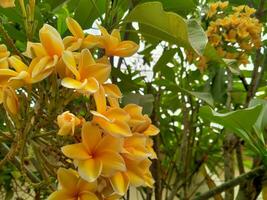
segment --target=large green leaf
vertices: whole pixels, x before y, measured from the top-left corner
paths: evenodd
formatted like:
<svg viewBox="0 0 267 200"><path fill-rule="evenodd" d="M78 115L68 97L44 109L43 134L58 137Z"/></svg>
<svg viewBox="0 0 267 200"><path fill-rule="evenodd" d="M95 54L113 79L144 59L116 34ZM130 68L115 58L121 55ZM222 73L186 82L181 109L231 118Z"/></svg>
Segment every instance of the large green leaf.
<svg viewBox="0 0 267 200"><path fill-rule="evenodd" d="M214 101L212 97L211 93L207 92L201 92L189 91L184 89L182 90L189 94L201 100L202 100L211 106L214 107Z"/></svg>
<svg viewBox="0 0 267 200"><path fill-rule="evenodd" d="M143 4L137 5L129 14L126 18L126 22L138 22L140 27L140 31L144 36L148 36L155 39L160 40L164 40L170 43L187 48L192 48L198 53L203 53L205 46L207 42L207 38L204 31L198 23L193 20L187 21L177 14L172 12L168 12L164 11L162 4L159 2L149 2Z"/></svg>
<svg viewBox="0 0 267 200"><path fill-rule="evenodd" d="M78 21L80 25L84 28L91 28L91 26L95 20L101 16L104 12L105 10L106 0L80 0L74 13L74 19Z"/></svg>
<svg viewBox="0 0 267 200"><path fill-rule="evenodd" d="M249 104L249 107L252 107L258 105L263 105L263 108L261 113L259 114L258 119L256 123L256 125L259 129L264 130L267 125L267 101L263 99L252 99Z"/></svg>
<svg viewBox="0 0 267 200"><path fill-rule="evenodd" d="M231 130L235 132L245 131L249 134L253 129L253 127L257 120L262 110L262 105L257 105L257 106L244 109L240 110L238 110L226 113L219 113L213 110L208 106L201 107L200 110L200 116L203 118L216 123L220 124L226 128Z"/></svg>
<svg viewBox="0 0 267 200"><path fill-rule="evenodd" d="M161 2L163 6L166 11L170 11L178 13L180 15L185 16L195 9L196 5L193 1L194 0L143 0L142 3L147 2L157 1Z"/></svg>
<svg viewBox="0 0 267 200"><path fill-rule="evenodd" d="M171 62L174 56L177 51L177 49L168 49L163 52L161 56L157 62L154 66L153 69L154 72L162 71L167 67L166 65L170 62Z"/></svg>
<svg viewBox="0 0 267 200"><path fill-rule="evenodd" d="M222 114L214 111L209 107L205 106L205 107L200 108L200 115L203 119L220 124L220 125L236 134L245 141L246 144L254 153L262 158L265 165L267 165L267 153L265 145L264 137L262 132L257 125L260 116L263 110L263 105L259 105L241 110L238 110Z"/></svg>

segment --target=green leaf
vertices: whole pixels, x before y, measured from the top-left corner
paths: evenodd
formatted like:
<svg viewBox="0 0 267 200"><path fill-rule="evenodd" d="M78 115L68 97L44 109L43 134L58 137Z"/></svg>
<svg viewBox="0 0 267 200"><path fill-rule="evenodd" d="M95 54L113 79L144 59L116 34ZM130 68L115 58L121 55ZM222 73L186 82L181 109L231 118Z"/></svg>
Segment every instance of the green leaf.
<svg viewBox="0 0 267 200"><path fill-rule="evenodd" d="M74 15L74 19L77 20L82 27L83 28L91 28L91 26L95 20L101 16L104 12L105 10L106 0L80 0L76 9L75 10Z"/></svg>
<svg viewBox="0 0 267 200"><path fill-rule="evenodd" d="M205 33L202 29L201 25L195 20L188 20L187 25L188 27L189 41L191 45L196 52L201 55L204 53L206 45L207 45L208 41L208 39Z"/></svg>
<svg viewBox="0 0 267 200"><path fill-rule="evenodd" d="M138 22L139 24L140 31L144 36L148 36L155 39L160 40L164 40L170 43L187 48L192 48L198 53L203 53L203 48L206 44L207 39L203 29L197 23L192 21L186 22L187 21L177 14L172 12L165 12L161 3L159 2L149 2L143 4L137 5L129 14L126 18L126 22ZM194 44L190 43L193 42Z"/></svg>
<svg viewBox="0 0 267 200"><path fill-rule="evenodd" d="M252 99L249 104L249 107L252 107L258 105L262 105L263 107L262 112L259 114L258 119L255 125L256 125L257 128L263 131L267 125L267 101L263 99Z"/></svg>
<svg viewBox="0 0 267 200"><path fill-rule="evenodd" d="M162 71L167 67L166 65L170 62L171 62L174 56L177 51L177 49L168 49L163 52L161 56L157 62L154 66L153 71L156 72Z"/></svg>
<svg viewBox="0 0 267 200"><path fill-rule="evenodd" d="M211 106L214 107L214 101L211 94L208 92L197 92L189 91L184 89L182 90L189 94L197 98L202 100Z"/></svg>
<svg viewBox="0 0 267 200"><path fill-rule="evenodd" d="M256 122L260 113L261 113L262 109L262 105L257 105L259 106L256 106L240 110L230 112L226 113L219 113L213 110L208 106L201 107L200 110L200 116L204 119L217 123L232 131L236 133L240 133L242 130L247 132L248 133L252 131L253 127L253 126Z"/></svg>
<svg viewBox="0 0 267 200"><path fill-rule="evenodd" d="M180 15L185 16L195 9L196 5L193 1L193 0L159 0L143 0L142 3L147 2L157 1L162 3L163 6L166 11L170 11L178 13Z"/></svg>
<svg viewBox="0 0 267 200"><path fill-rule="evenodd" d="M123 106L124 105L128 105L126 104L132 103L136 104L142 107L143 107L143 114L147 114L150 115L152 113L153 107L154 98L152 94L147 94L143 95L139 94L131 93L130 94L124 95L122 99Z"/></svg>

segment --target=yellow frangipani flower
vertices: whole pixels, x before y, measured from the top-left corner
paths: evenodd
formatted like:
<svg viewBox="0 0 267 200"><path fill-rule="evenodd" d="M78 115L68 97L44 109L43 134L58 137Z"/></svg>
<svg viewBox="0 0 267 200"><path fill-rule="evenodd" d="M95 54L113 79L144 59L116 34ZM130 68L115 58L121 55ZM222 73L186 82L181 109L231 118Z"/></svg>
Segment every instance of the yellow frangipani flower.
<svg viewBox="0 0 267 200"><path fill-rule="evenodd" d="M8 69L8 58L10 55L10 53L7 49L6 45L2 44L0 46L0 69Z"/></svg>
<svg viewBox="0 0 267 200"><path fill-rule="evenodd" d="M119 153L121 152L122 148L122 140L118 138L115 138L109 135L104 135L99 127L88 122L83 124L82 131L82 142L77 144L73 144L62 147L63 154L72 159L74 159L74 163L78 166L78 171L80 176L84 179L90 182L95 181L100 175L108 177L112 175L118 171L125 171L125 164L123 159Z"/></svg>
<svg viewBox="0 0 267 200"><path fill-rule="evenodd" d="M65 51L62 58L67 68L71 73L74 76L70 77L67 77L63 78L61 83L64 87L78 90L78 91L90 93L95 93L98 89L100 84L104 83L108 78L110 74L111 68L110 64L106 63L108 62L102 63L96 63L89 50L87 49L83 49L81 53L80 60L78 65L77 67L76 62L73 54L69 51Z"/></svg>
<svg viewBox="0 0 267 200"><path fill-rule="evenodd" d="M138 133L147 136L153 136L158 134L159 133L159 129L153 125L151 119L147 116L149 115L143 115L142 113L142 109L140 106L133 104L128 104L128 105L124 107L124 109L130 116L131 117L130 122L129 122L132 128L132 130L134 133Z"/></svg>
<svg viewBox="0 0 267 200"><path fill-rule="evenodd" d="M0 75L1 79L0 84L8 84L15 88L18 88L26 84L32 84L41 81L47 77L53 72L53 68L55 64L55 61L50 59L47 57L38 57L33 59L29 67L21 61L19 57L15 56L11 56L8 60L9 62L10 68L12 68L15 70L9 69L0 69Z"/></svg>
<svg viewBox="0 0 267 200"><path fill-rule="evenodd" d="M124 139L123 149L124 157L127 157L128 159L135 160L143 160L149 157L150 155L150 153L146 147L147 143L147 137L141 135L135 134L134 136L128 137Z"/></svg>
<svg viewBox="0 0 267 200"><path fill-rule="evenodd" d="M97 111L91 111L91 112L94 116L92 122L97 124L108 133L114 136L115 137L123 136L124 137L128 137L132 135L132 133L128 124L130 117L128 113L122 109L118 107L114 107L114 108L110 107L108 108L106 104L105 90L104 90L103 86L100 85L100 87L98 91L94 94L94 98L96 103Z"/></svg>
<svg viewBox="0 0 267 200"><path fill-rule="evenodd" d="M150 167L152 162L148 159L145 159L141 161L132 160L125 157L124 158L125 163L126 165L126 169L128 169L124 172L118 172L111 176L110 179L111 184L115 192L122 195L127 191L129 186L139 187L140 186L144 186L153 187L154 181L154 180L150 171L149 170Z"/></svg>
<svg viewBox="0 0 267 200"><path fill-rule="evenodd" d="M30 58L36 58L40 59L38 61L42 62L46 61L45 65L50 65L51 63L54 65L49 67L53 67L56 66L56 65L60 59L64 51L64 45L62 39L60 35L55 28L47 24L44 24L42 28L40 29L39 33L40 43L38 43L28 42L26 51L24 54Z"/></svg>
<svg viewBox="0 0 267 200"><path fill-rule="evenodd" d="M138 51L139 45L135 43L132 41L121 41L119 30L115 29L113 30L111 34L109 34L105 28L100 26L99 27L102 35L100 36L92 36L90 37L95 37L95 41L99 41L98 47L105 49L105 54L108 56L114 56L127 57L132 55Z"/></svg>
<svg viewBox="0 0 267 200"><path fill-rule="evenodd" d="M3 97L2 95L3 104L5 108L5 109L9 114L16 115L18 113L19 109L19 103L18 98L15 91L14 90L14 89L8 86L5 86L3 89L3 95L2 93Z"/></svg>
<svg viewBox="0 0 267 200"><path fill-rule="evenodd" d="M96 192L97 188L97 183L95 182L90 183L80 178L77 172L71 169L59 168L57 172L57 178L59 182L60 189L59 189L51 194L48 198L48 200L99 200L99 199L94 193Z"/></svg>
<svg viewBox="0 0 267 200"><path fill-rule="evenodd" d="M63 40L64 45L66 50L73 51L79 50L81 48L92 48L98 44L99 44L98 40L94 39L96 38L89 35L87 36L86 37L81 27L77 21L70 17L67 17L66 19L66 23L69 30L72 34L74 36L66 36Z"/></svg>
<svg viewBox="0 0 267 200"><path fill-rule="evenodd" d="M66 111L57 117L57 123L59 127L58 135L74 135L75 129L75 127L81 124L83 122L73 114L68 111Z"/></svg>
<svg viewBox="0 0 267 200"><path fill-rule="evenodd" d="M15 0L1 0L0 3L0 7L7 8L11 7L15 7Z"/></svg>

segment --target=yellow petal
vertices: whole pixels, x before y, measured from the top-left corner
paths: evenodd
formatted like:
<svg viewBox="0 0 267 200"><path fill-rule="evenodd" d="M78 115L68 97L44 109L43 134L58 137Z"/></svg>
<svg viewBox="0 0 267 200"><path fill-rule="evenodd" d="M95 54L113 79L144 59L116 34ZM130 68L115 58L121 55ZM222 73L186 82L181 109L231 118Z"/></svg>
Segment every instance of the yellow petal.
<svg viewBox="0 0 267 200"><path fill-rule="evenodd" d="M93 93L97 92L99 88L99 84L97 80L95 78L91 77L92 78L85 79L87 80L87 84L85 86L83 90L90 92L88 93Z"/></svg>
<svg viewBox="0 0 267 200"><path fill-rule="evenodd" d="M83 144L86 148L88 152L93 152L98 144L101 140L101 132L98 126L91 124L93 123L87 122L83 124L82 131L82 142Z"/></svg>
<svg viewBox="0 0 267 200"><path fill-rule="evenodd" d="M75 76L77 80L80 80L81 77L80 74L77 69L75 59L73 54L71 53L73 52L68 51L64 51L63 54L62 58L65 64L68 68Z"/></svg>
<svg viewBox="0 0 267 200"><path fill-rule="evenodd" d="M150 124L148 128L143 132L144 135L151 136L157 135L159 133L159 129L155 126L151 124Z"/></svg>
<svg viewBox="0 0 267 200"><path fill-rule="evenodd" d="M94 181L100 176L102 169L102 162L100 160L94 159L87 159L89 160L79 161L78 166L78 172L83 179L89 182L93 182Z"/></svg>
<svg viewBox="0 0 267 200"><path fill-rule="evenodd" d="M63 146L61 149L64 155L72 159L81 160L86 160L91 158L91 157L88 153L86 149L82 143L77 143L79 144L74 144Z"/></svg>
<svg viewBox="0 0 267 200"><path fill-rule="evenodd" d="M64 200L62 199L67 200L77 200L77 198L76 198L71 195L70 195L65 191L56 191L54 192L49 196L47 200Z"/></svg>
<svg viewBox="0 0 267 200"><path fill-rule="evenodd" d="M97 110L100 113L104 113L106 110L106 100L104 88L103 88L100 84L99 89L98 91L94 93L94 99L96 104Z"/></svg>
<svg viewBox="0 0 267 200"><path fill-rule="evenodd" d="M81 193L84 192L93 192L97 191L98 184L97 181L93 182L88 182L81 178L80 178L78 182L77 187Z"/></svg>
<svg viewBox="0 0 267 200"><path fill-rule="evenodd" d="M126 105L123 109L128 113L129 113L129 114L131 118L129 122L129 125L132 127L134 127L141 124L146 122L144 117L143 116L142 111L142 107L139 106L135 104L130 104Z"/></svg>
<svg viewBox="0 0 267 200"><path fill-rule="evenodd" d="M67 88L74 89L83 89L87 83L87 80L85 80L82 82L78 81L74 79L70 78L67 77L67 78L62 79L61 84L63 86Z"/></svg>
<svg viewBox="0 0 267 200"><path fill-rule="evenodd" d="M114 108L119 108L120 107L118 99L113 97L108 96L107 98L108 98L109 105Z"/></svg>
<svg viewBox="0 0 267 200"><path fill-rule="evenodd" d="M124 110L120 108L109 108L111 109L107 109L109 110L105 112L105 116L110 119L112 120L116 120L120 121L127 122L130 120L130 115Z"/></svg>
<svg viewBox="0 0 267 200"><path fill-rule="evenodd" d="M85 192L87 193L83 193L79 195L79 200L99 200L97 196L94 194L90 192Z"/></svg>
<svg viewBox="0 0 267 200"><path fill-rule="evenodd" d="M146 137L138 136L139 135L134 135L134 136L127 138L125 138L124 143L124 147L127 152L125 155L128 158L134 160L142 160L146 158L150 155L146 148L146 141L147 143Z"/></svg>
<svg viewBox="0 0 267 200"><path fill-rule="evenodd" d="M10 87L4 87L3 92L3 103L5 108L8 113L15 115L18 113L19 109L19 103L18 98L14 90Z"/></svg>
<svg viewBox="0 0 267 200"><path fill-rule="evenodd" d="M68 28L72 34L74 36L78 38L84 38L84 34L82 29L80 25L79 25L77 21L70 17L67 17L66 19L66 23L68 27Z"/></svg>
<svg viewBox="0 0 267 200"><path fill-rule="evenodd" d="M49 68L52 68L56 65L57 61L57 57L52 58L48 56L45 57L35 58L34 58L30 64L29 69L28 67L28 72L31 73L31 77L34 78L38 77L39 76L43 73L45 73L47 70L50 71L52 70Z"/></svg>
<svg viewBox="0 0 267 200"><path fill-rule="evenodd" d="M123 137L127 137L132 136L132 133L127 123L126 122L114 120L113 122L106 121L106 120L100 117L96 117L95 115L94 120L94 121L98 123L101 127L102 128L108 133L114 136L114 137L118 137L122 136Z"/></svg>
<svg viewBox="0 0 267 200"><path fill-rule="evenodd" d="M96 150L98 152L105 151L107 150L117 152L117 153L122 151L123 141L123 139L121 138L116 138L110 135L105 135L99 144L97 145Z"/></svg>
<svg viewBox="0 0 267 200"><path fill-rule="evenodd" d="M90 69L90 65L95 64L95 61L92 55L88 49L84 49L81 51L81 55L79 64L78 68L82 78L88 78L88 70Z"/></svg>
<svg viewBox="0 0 267 200"><path fill-rule="evenodd" d="M12 70L8 69L0 69L0 85L2 85L2 86L7 84L10 78L15 77L19 74L18 73Z"/></svg>
<svg viewBox="0 0 267 200"><path fill-rule="evenodd" d="M15 0L1 0L0 2L0 6L4 8L15 7Z"/></svg>
<svg viewBox="0 0 267 200"><path fill-rule="evenodd" d="M76 187L78 183L78 179L79 180L77 172L71 169L59 168L57 172L57 178L62 188L63 189L68 191L68 193L72 194L76 194L75 193L77 189Z"/></svg>
<svg viewBox="0 0 267 200"><path fill-rule="evenodd" d="M57 134L62 136L65 135L72 135L75 133L73 132L72 131L72 124L70 123L66 124L63 124L65 125L61 126Z"/></svg>
<svg viewBox="0 0 267 200"><path fill-rule="evenodd" d="M100 46L101 41L100 40L98 36L90 35L89 35L85 37L82 43L81 49L82 48L88 48L90 49L95 47L96 46Z"/></svg>
<svg viewBox="0 0 267 200"><path fill-rule="evenodd" d="M110 182L112 186L112 187L116 193L120 195L124 195L127 191L129 186L129 180L128 176L125 173L121 172L117 172L111 177L110 178Z"/></svg>
<svg viewBox="0 0 267 200"><path fill-rule="evenodd" d="M55 28L47 24L44 24L42 28L40 29L39 34L40 40L45 49L48 54L48 55L52 56L54 55L61 56L62 53L64 49L64 45L60 35Z"/></svg>
<svg viewBox="0 0 267 200"><path fill-rule="evenodd" d="M127 57L131 56L136 53L139 47L140 46L135 43L131 41L123 41L121 42L120 42L118 46L112 51L112 55L114 55L122 57Z"/></svg>
<svg viewBox="0 0 267 200"><path fill-rule="evenodd" d="M103 36L108 36L109 34L105 28L99 25L98 24L98 28Z"/></svg>
<svg viewBox="0 0 267 200"><path fill-rule="evenodd" d="M125 171L126 169L125 164L123 159L119 154L112 151L101 151L99 155L97 151L96 158L97 160L101 160L101 161L103 165L102 173L100 173L104 176L109 176L113 175L116 171Z"/></svg>
<svg viewBox="0 0 267 200"><path fill-rule="evenodd" d="M11 66L12 67L18 72L25 71L27 71L28 68L27 65L22 62L19 58L15 56L12 56L8 59Z"/></svg>
<svg viewBox="0 0 267 200"><path fill-rule="evenodd" d="M112 36L118 39L118 41L121 41L121 38L120 33L118 29L114 29L113 31L112 29L111 36Z"/></svg>
<svg viewBox="0 0 267 200"><path fill-rule="evenodd" d="M22 53L26 56L30 58L41 57L46 56L47 54L42 44L40 43L27 42L27 45L26 52Z"/></svg>
<svg viewBox="0 0 267 200"><path fill-rule="evenodd" d="M31 83L31 78L29 73L25 71L21 71L16 77L11 77L8 82L10 86L12 86L14 88L18 88L22 87L25 83L27 84Z"/></svg>
<svg viewBox="0 0 267 200"><path fill-rule="evenodd" d="M104 84L103 86L106 94L108 95L106 96L110 96L116 98L121 98L122 96L122 94L118 86L114 84Z"/></svg>

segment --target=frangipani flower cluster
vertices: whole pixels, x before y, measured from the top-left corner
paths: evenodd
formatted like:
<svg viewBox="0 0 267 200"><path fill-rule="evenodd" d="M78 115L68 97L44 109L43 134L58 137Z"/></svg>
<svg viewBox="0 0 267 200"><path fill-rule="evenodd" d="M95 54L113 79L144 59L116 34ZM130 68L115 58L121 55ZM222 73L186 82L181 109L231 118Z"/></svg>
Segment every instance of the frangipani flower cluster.
<svg viewBox="0 0 267 200"><path fill-rule="evenodd" d="M58 126L58 137L66 137L73 138L70 143L63 145L61 150L65 157L65 161L73 165L72 169L59 168L57 173L59 185L58 190L52 193L47 199L52 200L72 199L77 200L113 200L118 199L124 195L130 186L145 186L152 187L154 181L150 171L151 160L157 157L152 147L154 142L150 137L160 132L151 122L150 118L142 113L142 108L134 104L129 104L123 107L120 106L121 92L117 85L110 83L109 77L111 72L110 56L128 57L134 54L138 49L138 45L131 41L121 41L119 30L113 30L111 34L104 28L99 26L102 35L85 35L79 24L73 18L66 18L68 28L72 35L62 39L56 29L46 23L39 31L40 43L28 42L26 51L22 54L27 57L28 64L20 56L10 54L5 45L0 45L0 103L3 103L8 114L15 117L20 111L19 99L16 94L20 88L31 90L33 85L55 76L61 87L72 92L78 97L84 96L91 99L89 108L87 108L87 118L78 117L77 113L71 113L68 109L58 116L56 122ZM105 53L96 59L93 53L99 47Z"/></svg>
<svg viewBox="0 0 267 200"><path fill-rule="evenodd" d="M260 48L261 44L261 39L262 25L259 21L254 15L256 10L246 5L242 5L235 7L229 7L227 1L221 2L220 1L211 4L208 11L207 16L208 21L209 19L209 24L206 32L210 43L215 49L220 57L227 59L235 59L238 64L243 64L245 65L249 63L248 56L250 52L254 49ZM209 60L207 57L203 56L198 58L197 66L198 66L200 70L204 70ZM188 55L188 60L192 61L198 57L190 52Z"/></svg>

